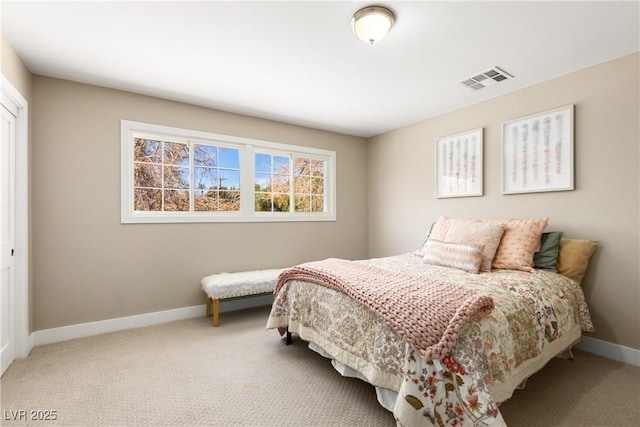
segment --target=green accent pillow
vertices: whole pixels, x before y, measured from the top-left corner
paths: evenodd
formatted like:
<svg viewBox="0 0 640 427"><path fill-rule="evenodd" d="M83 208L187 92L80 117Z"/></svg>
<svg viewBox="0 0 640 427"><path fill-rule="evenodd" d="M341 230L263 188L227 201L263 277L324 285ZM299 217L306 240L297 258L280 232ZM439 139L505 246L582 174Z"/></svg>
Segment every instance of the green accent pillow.
<svg viewBox="0 0 640 427"><path fill-rule="evenodd" d="M560 244L563 234L562 232L546 232L541 235L541 241L540 250L534 254L533 260L534 268L549 271L557 272L557 268L558 256Z"/></svg>

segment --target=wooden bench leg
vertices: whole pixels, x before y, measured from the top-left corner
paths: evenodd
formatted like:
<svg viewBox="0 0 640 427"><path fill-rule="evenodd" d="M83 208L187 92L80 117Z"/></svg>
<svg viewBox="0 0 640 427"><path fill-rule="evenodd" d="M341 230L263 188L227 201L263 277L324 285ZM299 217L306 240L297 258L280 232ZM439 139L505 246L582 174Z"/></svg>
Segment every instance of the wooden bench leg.
<svg viewBox="0 0 640 427"><path fill-rule="evenodd" d="M218 328L219 324L219 306L220 300L218 299L214 299L213 302L213 326Z"/></svg>
<svg viewBox="0 0 640 427"><path fill-rule="evenodd" d="M212 310L212 298L208 296L206 298L206 315L207 317L211 317L213 315Z"/></svg>

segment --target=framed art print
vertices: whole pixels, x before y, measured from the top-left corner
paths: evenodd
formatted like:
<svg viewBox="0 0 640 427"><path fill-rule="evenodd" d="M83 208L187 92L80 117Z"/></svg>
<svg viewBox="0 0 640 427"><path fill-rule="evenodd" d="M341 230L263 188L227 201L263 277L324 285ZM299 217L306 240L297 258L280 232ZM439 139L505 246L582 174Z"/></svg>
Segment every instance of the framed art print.
<svg viewBox="0 0 640 427"><path fill-rule="evenodd" d="M503 194L509 194L533 192L565 191L574 189L574 161L573 104L563 107L510 121L503 124L503 155L502 172Z"/></svg>
<svg viewBox="0 0 640 427"><path fill-rule="evenodd" d="M483 129L480 128L462 133L436 139L436 198L483 196Z"/></svg>

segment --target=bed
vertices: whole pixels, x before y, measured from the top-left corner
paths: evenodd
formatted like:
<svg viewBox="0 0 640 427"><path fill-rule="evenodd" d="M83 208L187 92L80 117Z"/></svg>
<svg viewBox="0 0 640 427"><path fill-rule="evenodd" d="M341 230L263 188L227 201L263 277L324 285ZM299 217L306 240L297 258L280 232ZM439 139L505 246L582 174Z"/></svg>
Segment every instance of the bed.
<svg viewBox="0 0 640 427"><path fill-rule="evenodd" d="M332 259L302 264L286 270L280 275L266 328L297 334L313 350L331 359L334 366L341 374L360 378L375 386L379 403L392 412L400 426L445 425L457 426L506 425L499 411L499 404L511 397L515 389L553 357L564 352L579 341L582 332L594 330L574 263L570 265L568 252L576 242L589 242L588 249L583 250L581 276L597 242L562 238L562 233L543 233L549 219L520 220L506 219L483 220L440 218L435 224L425 244L417 251L396 256L356 261ZM538 268L534 261L535 255L548 254L551 245L551 259L540 258L549 268ZM563 269L557 270L561 265L563 244L566 253Z"/></svg>

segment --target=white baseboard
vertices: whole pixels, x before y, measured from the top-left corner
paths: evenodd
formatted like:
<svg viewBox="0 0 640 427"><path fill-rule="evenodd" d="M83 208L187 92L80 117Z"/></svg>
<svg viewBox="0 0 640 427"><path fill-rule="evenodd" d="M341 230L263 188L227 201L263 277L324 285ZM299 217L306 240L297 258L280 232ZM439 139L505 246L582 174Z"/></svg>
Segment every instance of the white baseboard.
<svg viewBox="0 0 640 427"><path fill-rule="evenodd" d="M575 347L578 349L605 357L632 365L640 367L640 350L635 349L601 340L583 336L580 343Z"/></svg>
<svg viewBox="0 0 640 427"><path fill-rule="evenodd" d="M31 336L33 345L37 346L52 343L89 336L164 323L179 320L203 316L205 315L205 305L200 305L138 315L79 324L36 331ZM222 300L220 304L220 313L261 306L270 305L273 301L273 295L258 296L226 301Z"/></svg>
<svg viewBox="0 0 640 427"><path fill-rule="evenodd" d="M28 340L29 352L35 346L105 333L153 325L178 320L202 316L205 314L205 305L200 305L139 315L86 323L36 331L30 335ZM589 337L583 336L580 343L575 348L618 361L640 367L640 350L635 349ZM263 295L225 301L221 300L220 312L226 312L261 306L270 305L273 301L273 295Z"/></svg>
<svg viewBox="0 0 640 427"><path fill-rule="evenodd" d="M27 338L26 342L26 346L24 355L20 357L27 357L31 352L35 346L35 333L31 333Z"/></svg>

